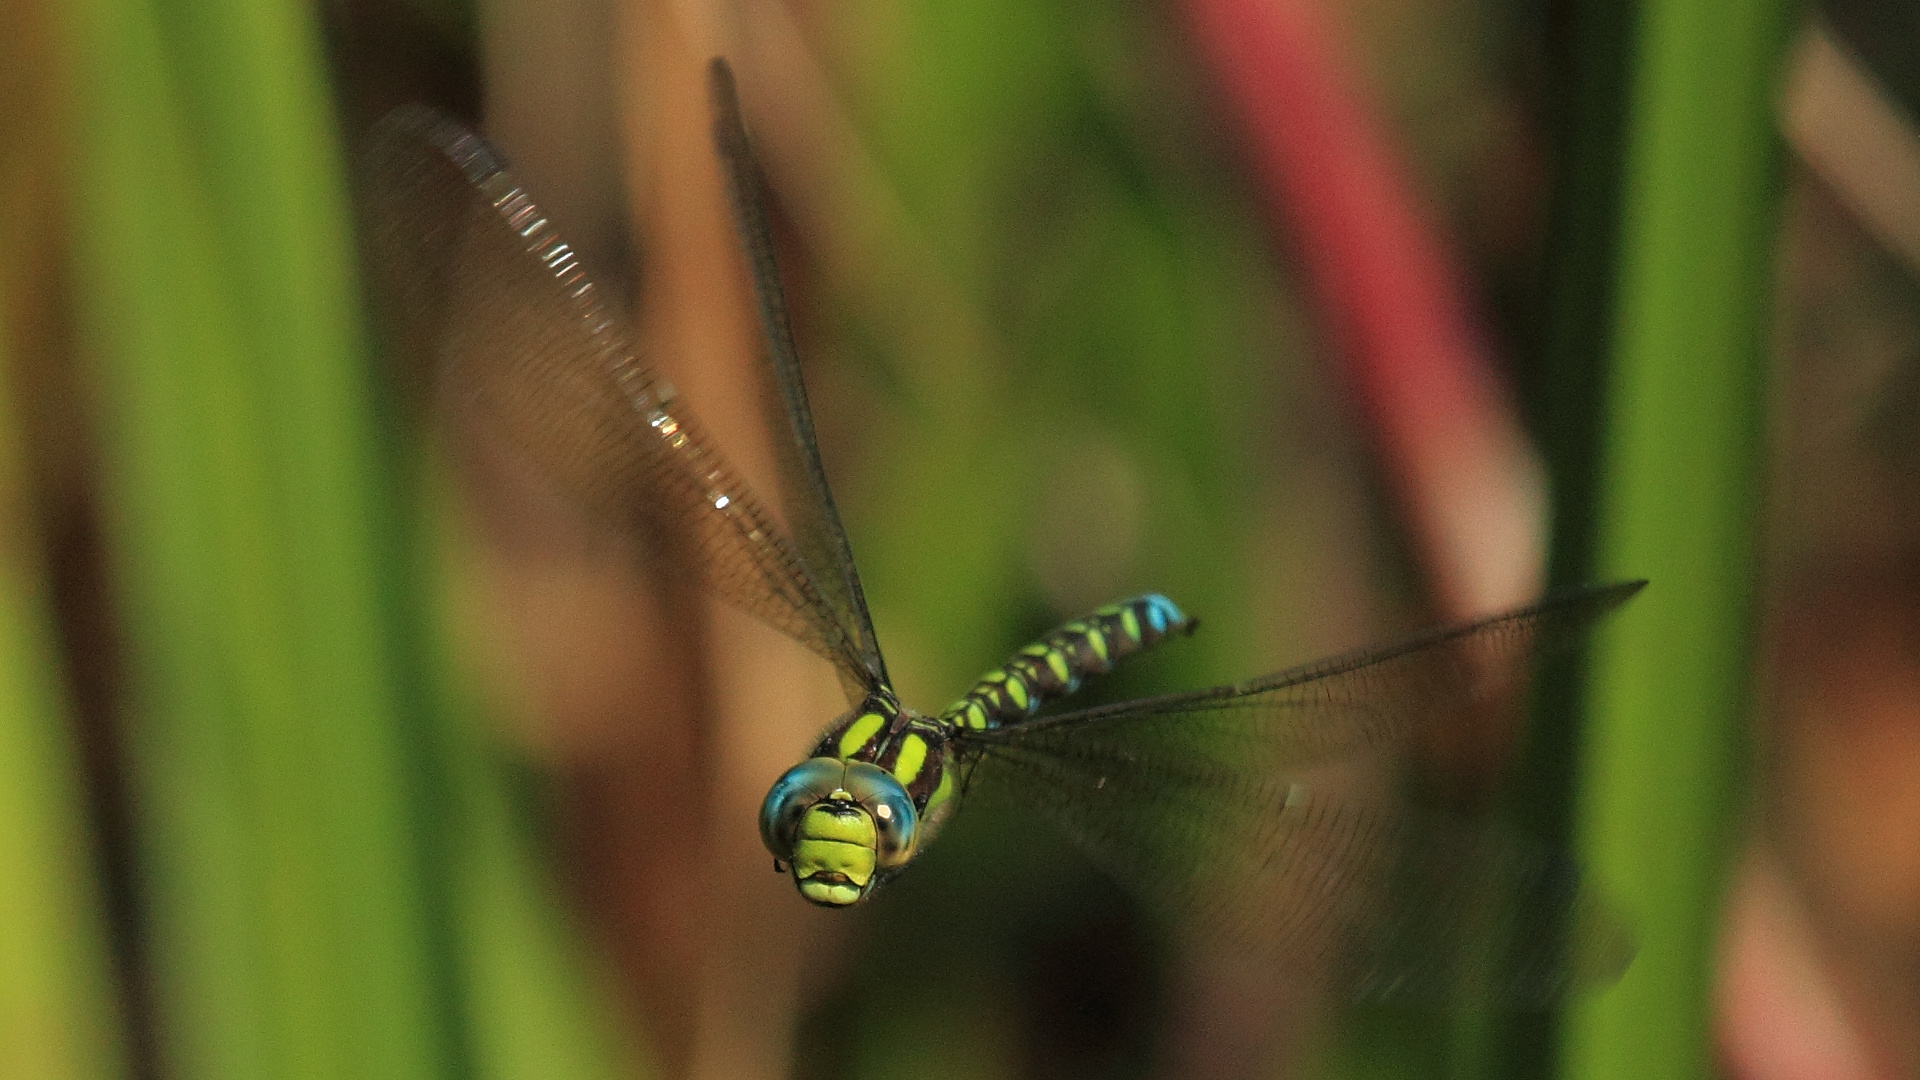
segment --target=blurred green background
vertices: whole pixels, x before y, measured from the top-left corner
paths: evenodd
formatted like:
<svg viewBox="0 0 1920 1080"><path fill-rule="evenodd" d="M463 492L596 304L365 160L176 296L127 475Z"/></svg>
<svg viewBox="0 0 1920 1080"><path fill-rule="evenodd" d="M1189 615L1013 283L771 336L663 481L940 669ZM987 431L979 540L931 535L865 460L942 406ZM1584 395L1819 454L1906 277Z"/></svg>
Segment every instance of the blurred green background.
<svg viewBox="0 0 1920 1080"><path fill-rule="evenodd" d="M1724 930L1756 924L1728 885L1751 831L1783 867L1868 1071L1920 1062L1913 1026L1867 956L1913 956L1912 859L1887 851L1880 907L1828 888L1849 865L1811 857L1898 801L1911 742L1791 721L1792 662L1767 626L1852 627L1860 595L1908 596L1910 415L1912 270L1830 175L1782 170L1776 118L1795 11L1777 3L1418 0L1125 3L330 3L5 0L0 169L17 205L0 232L0 552L0 1071L30 1077L564 1077L1689 1076L1754 1071L1741 1034L1760 1015ZM1122 595L1163 590L1207 624L1195 642L1115 675L1103 695L1230 681L1476 609L1448 586L1496 557L1434 524L1512 479L1477 474L1509 425L1548 478L1515 581L1653 580L1581 668L1554 672L1513 796L1539 830L1573 845L1639 928L1640 957L1624 979L1552 1018L1328 1011L1295 986L1169 935L1060 842L980 813L867 911L837 920L802 907L765 869L751 817L766 783L830 717L806 660L661 581L514 478L436 441L428 376L379 344L356 251L351 143L387 107L418 97L483 125L627 304L641 340L752 475L762 434L728 391L751 349L706 150L699 70L710 52L733 56L767 168L825 455L902 697L931 710L1052 623ZM1870 747L1892 776L1841 815L1782 817L1805 747ZM1805 415L1765 388L1812 350L1855 392ZM1791 510L1826 477L1886 513L1822 533ZM1382 341L1458 343L1469 410ZM1299 51L1299 82L1264 97L1257 59L1270 40ZM1425 434L1373 388L1380 377L1432 389ZM1389 280L1429 249L1438 274L1350 297L1339 282ZM1870 532L1841 599L1809 585ZM1899 646L1860 685L1899 687ZM1895 708L1872 731L1911 729Z"/></svg>

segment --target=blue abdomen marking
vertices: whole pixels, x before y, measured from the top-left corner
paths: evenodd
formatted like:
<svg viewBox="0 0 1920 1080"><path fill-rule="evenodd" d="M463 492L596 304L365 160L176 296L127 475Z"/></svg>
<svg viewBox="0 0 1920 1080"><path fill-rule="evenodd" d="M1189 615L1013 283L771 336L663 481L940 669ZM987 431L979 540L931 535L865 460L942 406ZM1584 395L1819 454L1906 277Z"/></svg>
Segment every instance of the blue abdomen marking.
<svg viewBox="0 0 1920 1080"><path fill-rule="evenodd" d="M1172 633L1190 633L1195 625L1170 599L1158 594L1146 594L1100 608L1089 615L1062 625L1040 640L1022 649L1003 667L987 674L942 714L941 720L977 730L1018 722L1034 715L1045 703L1075 692L1086 678L1108 672L1122 658L1155 645Z"/></svg>

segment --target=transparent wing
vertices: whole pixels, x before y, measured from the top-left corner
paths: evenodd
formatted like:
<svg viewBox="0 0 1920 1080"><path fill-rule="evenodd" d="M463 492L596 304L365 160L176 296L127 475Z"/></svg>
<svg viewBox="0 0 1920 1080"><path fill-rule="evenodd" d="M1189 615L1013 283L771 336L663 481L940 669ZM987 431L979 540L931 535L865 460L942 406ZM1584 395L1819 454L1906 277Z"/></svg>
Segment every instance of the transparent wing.
<svg viewBox="0 0 1920 1080"><path fill-rule="evenodd" d="M1115 876L1186 925L1303 966L1367 997L1440 997L1527 1005L1549 1003L1573 987L1605 981L1622 971L1633 950L1619 920L1582 884L1573 863L1489 818L1456 815L1416 802L1390 774L1421 728L1520 700L1532 656L1579 641L1595 620L1630 597L1644 583L1626 583L1565 596L1528 609L1426 634L1238 685L1086 710L962 737L973 764L968 797L1001 798L1049 815ZM1365 758L1390 767L1387 772L1350 768Z"/></svg>
<svg viewBox="0 0 1920 1080"><path fill-rule="evenodd" d="M873 679L885 684L886 672L849 544L822 466L768 226L760 174L744 126L731 70L724 59L715 57L709 68L709 89L713 113L713 138L726 178L735 224L748 260L767 352L765 358L778 399L770 427L791 438L775 437L786 522L802 560Z"/></svg>
<svg viewBox="0 0 1920 1080"><path fill-rule="evenodd" d="M436 363L446 404L457 421L508 443L538 465L561 491L613 528L640 539L647 550L670 553L724 598L796 639L835 664L852 701L862 697L873 675L864 655L773 520L718 453L668 386L640 365L623 330L568 246L482 138L427 108L405 107L388 116L371 132L363 160L372 261L399 345Z"/></svg>

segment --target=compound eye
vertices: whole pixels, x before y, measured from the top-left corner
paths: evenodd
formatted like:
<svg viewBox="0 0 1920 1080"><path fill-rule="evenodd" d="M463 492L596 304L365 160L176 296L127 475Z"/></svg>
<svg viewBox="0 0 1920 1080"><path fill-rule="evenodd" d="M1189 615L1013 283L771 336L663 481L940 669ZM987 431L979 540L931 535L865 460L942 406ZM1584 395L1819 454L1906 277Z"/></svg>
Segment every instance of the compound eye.
<svg viewBox="0 0 1920 1080"><path fill-rule="evenodd" d="M870 813L876 830L876 865L881 870L897 868L905 863L914 853L917 835L917 812L910 796L892 775L871 763L857 762L846 766L843 786L850 795Z"/></svg>
<svg viewBox="0 0 1920 1080"><path fill-rule="evenodd" d="M777 860L791 861L795 836L799 822L809 808L830 796L841 784L846 765L839 760L821 757L807 760L788 770L773 784L764 800L760 816L760 829L763 842Z"/></svg>

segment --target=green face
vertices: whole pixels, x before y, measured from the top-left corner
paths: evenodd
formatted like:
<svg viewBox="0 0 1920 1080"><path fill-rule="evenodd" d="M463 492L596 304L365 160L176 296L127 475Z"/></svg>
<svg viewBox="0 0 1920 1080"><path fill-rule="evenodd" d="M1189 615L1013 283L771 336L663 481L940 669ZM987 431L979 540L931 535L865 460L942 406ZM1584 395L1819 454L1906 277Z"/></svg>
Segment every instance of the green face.
<svg viewBox="0 0 1920 1080"><path fill-rule="evenodd" d="M838 790L832 799L813 805L802 817L796 835L790 869L803 898L827 906L847 906L859 900L871 882L876 868L876 831L872 815L863 807L850 801L848 793Z"/></svg>
<svg viewBox="0 0 1920 1080"><path fill-rule="evenodd" d="M789 770L772 786L761 810L762 839L777 861L786 863L802 896L813 903L837 907L850 906L866 896L882 874L905 865L915 852L919 813L898 780L872 764L821 757L810 759Z"/></svg>

